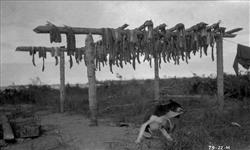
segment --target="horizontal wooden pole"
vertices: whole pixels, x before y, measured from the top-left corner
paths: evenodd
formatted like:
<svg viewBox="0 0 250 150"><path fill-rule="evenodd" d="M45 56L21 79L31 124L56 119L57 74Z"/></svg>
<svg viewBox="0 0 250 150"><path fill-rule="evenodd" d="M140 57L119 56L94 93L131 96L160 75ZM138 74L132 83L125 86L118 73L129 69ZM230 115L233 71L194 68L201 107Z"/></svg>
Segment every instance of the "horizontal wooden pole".
<svg viewBox="0 0 250 150"><path fill-rule="evenodd" d="M232 38L236 37L236 34L228 34L226 33L221 36L224 38Z"/></svg>
<svg viewBox="0 0 250 150"><path fill-rule="evenodd" d="M16 48L16 51L27 51L28 52L32 49L32 47L33 46L20 46ZM53 48L54 47L44 47L46 52L51 52ZM66 52L68 50L65 48L58 48L61 50ZM75 49L81 49L79 50L85 51L85 48L77 48ZM40 47L33 47L33 48L38 48Z"/></svg>
<svg viewBox="0 0 250 150"><path fill-rule="evenodd" d="M73 27L72 29L74 34L87 34L91 33L93 34L102 35L103 31L102 28L96 29L98 28L87 28L77 27ZM49 33L50 29L51 31L52 26L44 25L36 27L33 31L37 33ZM63 27L57 27L60 32L61 33L65 33L63 34L67 33L68 29L67 31L67 28Z"/></svg>
<svg viewBox="0 0 250 150"><path fill-rule="evenodd" d="M103 33L103 28L88 28L76 27L72 27L74 34L87 34L91 33L93 34L102 35ZM50 29L51 31L52 26L46 25L42 25L37 27L36 28L32 30L37 33L49 33ZM60 33L64 33L63 34L67 33L67 28L63 27L57 27ZM123 26L119 27L118 28L118 29L122 29L123 30L129 26L128 24L124 24Z"/></svg>
<svg viewBox="0 0 250 150"><path fill-rule="evenodd" d="M102 35L103 33L103 28L84 28L76 27L72 27L73 33L76 34L87 34L91 33L93 35ZM44 25L45 26L40 26L36 27L33 31L37 33L49 33L50 29L51 31L52 26ZM68 30L67 29L66 27L57 27L60 33L62 34L66 34ZM128 25L126 24L121 27L118 28L122 29L125 29ZM142 32L138 31L138 34L143 34ZM124 33L125 33L125 31L121 32Z"/></svg>
<svg viewBox="0 0 250 150"><path fill-rule="evenodd" d="M76 27L72 27L74 34L88 34L90 33L100 35L104 34L103 33L103 28L88 28ZM39 26L34 29L34 32L39 33L49 33L50 29L51 31L52 26L48 25L42 25L44 26ZM236 28L228 31L224 34L223 35L224 38L232 38L236 36L235 34L230 34L242 30L242 28ZM143 34L140 30L144 29L145 27L153 25L153 22L150 20L146 20L145 23L138 28L136 29L139 29L138 34ZM168 32L165 34L171 34L173 37L175 34L173 31L177 29L177 27L184 25L180 23L175 26L171 28L166 30ZM215 29L219 28L220 21L218 22L211 25L212 26L207 26L206 29ZM202 23L199 23L185 30L186 32L190 32L196 29L198 29L198 26ZM59 29L60 33L64 34L67 33L67 28L63 27L56 27ZM123 30L127 27L128 27L128 24L124 24L124 25L118 28ZM161 24L164 25L165 27L165 24ZM121 33L125 32L124 30L123 32Z"/></svg>
<svg viewBox="0 0 250 150"><path fill-rule="evenodd" d="M244 29L242 28L234 28L236 29L232 29L228 31L225 32L228 34L230 34L241 31L242 30Z"/></svg>

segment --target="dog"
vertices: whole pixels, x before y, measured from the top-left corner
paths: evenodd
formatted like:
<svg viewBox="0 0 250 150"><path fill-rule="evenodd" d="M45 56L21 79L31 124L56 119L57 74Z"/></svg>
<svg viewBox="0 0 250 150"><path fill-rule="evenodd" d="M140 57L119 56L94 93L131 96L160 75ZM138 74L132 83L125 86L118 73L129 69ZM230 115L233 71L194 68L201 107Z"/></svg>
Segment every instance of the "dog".
<svg viewBox="0 0 250 150"><path fill-rule="evenodd" d="M135 142L136 143L140 143L143 137L144 136L149 138L150 136L151 138L152 130L160 130L162 134L166 137L167 140L172 141L174 141L173 140L169 133L166 131L165 126L167 123L168 121L170 126L170 132L173 128L173 125L170 119L173 118L177 118L182 114L184 113L184 110L182 106L178 103L170 99L168 104L157 104L154 108L153 112L145 116L144 121L144 122L141 126L138 137L137 138Z"/></svg>

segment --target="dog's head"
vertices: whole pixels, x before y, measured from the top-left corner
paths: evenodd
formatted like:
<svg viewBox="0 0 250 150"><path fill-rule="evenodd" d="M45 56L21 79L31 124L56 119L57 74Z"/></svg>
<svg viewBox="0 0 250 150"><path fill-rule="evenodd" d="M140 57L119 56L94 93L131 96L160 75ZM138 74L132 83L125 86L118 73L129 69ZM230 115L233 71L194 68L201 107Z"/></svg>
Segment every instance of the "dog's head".
<svg viewBox="0 0 250 150"><path fill-rule="evenodd" d="M182 106L178 103L172 100L169 100L169 103L168 103L166 108L168 109L167 114L168 117L171 118L175 118L173 117L179 118L180 115L184 113L184 110Z"/></svg>
<svg viewBox="0 0 250 150"><path fill-rule="evenodd" d="M170 101L167 103L160 102L155 108L154 115L159 116L167 115L168 118L172 118L176 117L178 118L183 112L184 114L184 110L182 106L178 103L172 100L168 100Z"/></svg>

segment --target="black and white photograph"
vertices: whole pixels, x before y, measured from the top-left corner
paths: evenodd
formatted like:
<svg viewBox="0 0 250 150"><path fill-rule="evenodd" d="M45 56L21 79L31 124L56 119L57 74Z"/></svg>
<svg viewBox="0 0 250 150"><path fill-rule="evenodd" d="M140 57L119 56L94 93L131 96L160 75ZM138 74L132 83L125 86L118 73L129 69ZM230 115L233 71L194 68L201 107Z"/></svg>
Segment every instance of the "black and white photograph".
<svg viewBox="0 0 250 150"><path fill-rule="evenodd" d="M0 0L0 127L0 150L250 150L250 5L250 1L245 0L183 1L114 1L40 0Z"/></svg>

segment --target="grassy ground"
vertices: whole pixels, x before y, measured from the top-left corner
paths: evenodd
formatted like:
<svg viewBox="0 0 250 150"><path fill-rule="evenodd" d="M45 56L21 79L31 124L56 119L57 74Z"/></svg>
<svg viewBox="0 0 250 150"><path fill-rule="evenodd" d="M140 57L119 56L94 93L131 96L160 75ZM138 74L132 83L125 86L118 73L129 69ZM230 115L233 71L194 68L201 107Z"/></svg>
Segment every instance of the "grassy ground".
<svg viewBox="0 0 250 150"><path fill-rule="evenodd" d="M225 87L226 95L224 112L218 115L216 107L216 100L215 96L216 88L216 80L212 78L201 78L197 77L177 79L169 79L161 80L161 89L172 89L167 92L170 94L199 94L203 95L201 99L192 99L188 98L176 99L175 100L182 104L187 111L180 119L174 121L177 126L173 136L176 142L170 143L162 142L161 148L169 150L194 149L208 149L209 146L215 146L218 148L221 146L232 149L243 149L250 145L250 99L245 97L249 96L250 82L249 78L245 77L238 79L232 76L226 76ZM132 80L130 81L124 81L102 82L100 86L97 89L97 94L99 113L99 118L107 118L111 119L115 122L129 122L139 125L142 121L144 112L152 105L153 95L153 80ZM31 87L21 92L25 93L27 102L37 104L39 107L48 106L54 107L56 111L58 109L59 91L46 86L39 87L35 86L29 86ZM89 116L88 101L88 92L87 87L83 89L77 86L72 87L67 86L66 90L67 98L66 96L65 108L67 111L79 113ZM242 126L238 127L231 123L236 122ZM21 101L11 101L12 105ZM4 103L7 101L1 101L0 103Z"/></svg>

